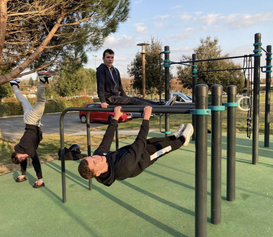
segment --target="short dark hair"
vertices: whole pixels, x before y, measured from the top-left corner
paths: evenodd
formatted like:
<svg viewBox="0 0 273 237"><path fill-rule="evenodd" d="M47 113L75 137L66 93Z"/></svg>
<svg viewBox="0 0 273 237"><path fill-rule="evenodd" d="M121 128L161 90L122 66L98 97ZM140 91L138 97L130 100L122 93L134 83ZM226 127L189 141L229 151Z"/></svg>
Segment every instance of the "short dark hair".
<svg viewBox="0 0 273 237"><path fill-rule="evenodd" d="M85 159L81 160L81 161L78 167L78 171L81 176L86 179L93 179L91 178L95 177L94 172L94 170L90 169L88 165L88 161Z"/></svg>
<svg viewBox="0 0 273 237"><path fill-rule="evenodd" d="M13 152L11 156L12 162L15 164L19 164L20 163L18 158L17 155L19 153Z"/></svg>
<svg viewBox="0 0 273 237"><path fill-rule="evenodd" d="M115 55L114 54L114 51L111 49L106 49L103 53L103 59L105 57L106 53L111 54Z"/></svg>

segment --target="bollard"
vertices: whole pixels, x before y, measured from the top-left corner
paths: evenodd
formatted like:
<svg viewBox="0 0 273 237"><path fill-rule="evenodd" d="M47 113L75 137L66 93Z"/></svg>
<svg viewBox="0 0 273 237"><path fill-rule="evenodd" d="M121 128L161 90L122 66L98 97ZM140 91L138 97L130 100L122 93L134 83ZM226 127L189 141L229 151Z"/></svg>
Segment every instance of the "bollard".
<svg viewBox="0 0 273 237"><path fill-rule="evenodd" d="M254 54L255 52L254 61L254 88L253 95L254 93L253 102L253 127L252 152L252 164L258 164L258 160L259 136L259 116L260 90L260 71L261 51L262 51L261 46L261 35L262 34L259 33L255 34L255 40L254 47L255 45Z"/></svg>
<svg viewBox="0 0 273 237"><path fill-rule="evenodd" d="M196 84L197 78L197 65L195 64L196 58L196 54L192 54L192 89L193 87L192 92L192 102L195 102L195 89L197 82ZM196 116L192 115L192 124L195 129L196 125L195 117ZM192 137L192 140L195 141L195 131Z"/></svg>
<svg viewBox="0 0 273 237"><path fill-rule="evenodd" d="M229 85L227 91L228 96L227 111L227 200L230 201L235 201L235 161L236 148L235 150L236 144L236 109L238 104L236 102L237 87L233 85Z"/></svg>
<svg viewBox="0 0 273 237"><path fill-rule="evenodd" d="M195 159L195 237L207 237L207 116L203 114L201 115L196 115L196 122L195 135L196 133L195 148L196 152ZM197 111L203 111L208 108L208 86L203 84L198 84L195 89L196 94L195 95L196 100L195 107Z"/></svg>
<svg viewBox="0 0 273 237"><path fill-rule="evenodd" d="M169 89L170 71L170 63L169 65L170 60L169 58L170 54L170 50L169 46L165 46L164 48L165 54L164 64L165 68L165 101L168 101L169 99L170 93ZM165 132L168 132L164 134L167 136L167 133L170 132L170 116L167 112L165 115Z"/></svg>
<svg viewBox="0 0 273 237"><path fill-rule="evenodd" d="M87 134L87 142L88 156L91 156L91 145L90 130L90 115L91 111L88 111L87 114L86 128ZM89 179L89 190L92 190L92 179Z"/></svg>
<svg viewBox="0 0 273 237"><path fill-rule="evenodd" d="M265 124L264 143L264 147L269 147L270 141L270 89L271 79L271 75L272 69L271 71L272 65L272 46L270 45L267 46L266 63L267 68L266 73L266 87L265 106Z"/></svg>
<svg viewBox="0 0 273 237"><path fill-rule="evenodd" d="M209 107L211 110L211 122L212 126L211 141L211 223L219 225L221 222L221 170L222 148L222 111L226 109L222 104L222 97L223 87L220 85L213 85L211 89L212 89L212 103Z"/></svg>

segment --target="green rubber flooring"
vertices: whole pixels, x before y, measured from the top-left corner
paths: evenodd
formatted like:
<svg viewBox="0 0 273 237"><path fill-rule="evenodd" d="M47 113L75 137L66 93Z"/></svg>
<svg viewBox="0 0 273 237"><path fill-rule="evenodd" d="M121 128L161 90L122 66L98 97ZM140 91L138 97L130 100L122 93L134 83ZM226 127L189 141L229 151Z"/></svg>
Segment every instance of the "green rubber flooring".
<svg viewBox="0 0 273 237"><path fill-rule="evenodd" d="M80 177L77 171L78 161L66 161L66 177L67 203L62 203L61 161L56 160L42 164L45 187L38 189L31 188L36 179L33 167L27 170L27 181L19 184L14 181L20 172L15 172L0 176L0 236L7 237L27 236L48 237L63 236L70 237L128 237L138 237L195 236L195 147L193 141L188 146L171 153L161 158L138 177L115 182L111 187L106 187L94 180L92 190L88 190L88 182ZM208 187L207 198L208 202L207 211L207 236L234 237L273 237L273 137L271 136L270 148L263 147L263 136L260 136L259 149L259 165L251 165L252 155L252 140L243 135L237 135L236 142L236 199L233 203L226 200L226 137L224 133L223 138L222 167L222 218L220 226L211 224L210 203L210 147L208 151ZM120 141L120 146L133 142L132 140ZM150 136L160 136L153 132ZM208 144L210 144L210 135L208 135Z"/></svg>

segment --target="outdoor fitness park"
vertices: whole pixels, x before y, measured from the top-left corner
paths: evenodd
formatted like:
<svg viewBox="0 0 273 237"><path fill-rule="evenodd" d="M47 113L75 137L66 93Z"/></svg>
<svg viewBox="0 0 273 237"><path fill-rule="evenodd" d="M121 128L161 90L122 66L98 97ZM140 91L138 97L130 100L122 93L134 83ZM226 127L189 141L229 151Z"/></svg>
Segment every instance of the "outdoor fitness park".
<svg viewBox="0 0 273 237"><path fill-rule="evenodd" d="M25 235L56 236L94 236L217 236L271 236L272 200L272 144L269 134L269 125L270 104L269 91L271 75L271 46L267 46L266 50L262 49L261 34L255 34L254 50L250 57L254 57L254 67L249 69L254 71L254 80L253 99L248 94L249 110L253 108L252 141L242 134L236 134L236 111L240 105L236 96L237 92L236 87L231 84L228 88L228 103L222 104L222 85L215 85L211 88L212 102L208 104L208 85L198 84L196 60L193 55L193 60L181 63L191 64L192 68L194 102L192 104L172 106L153 106L153 113L165 113L165 135L169 135L169 114L191 114L195 132L192 143L185 149L183 147L161 159L137 178L117 182L109 188L81 179L77 172L78 162L64 161L64 125L63 121L66 113L70 111L113 111L113 105L106 109L96 108L89 109L71 108L64 110L60 117L60 123L61 161L54 161L43 164L44 175L48 181L45 189L25 191L28 187L27 182L19 186L14 182L13 177L17 177L17 172L2 176L0 180L4 196L1 202L5 220L9 220L10 226L14 226L14 222L23 226L17 228L25 231ZM265 133L263 137L259 135L259 95L260 71L266 73L267 86L266 93L266 110ZM28 212L22 214L27 220L34 219L35 223L28 223L26 228L23 221L11 214L13 209L20 208L16 202L11 203L15 192L24 197L24 204L29 206ZM170 64L178 64L169 60L170 51L167 45L164 52L165 81L168 81ZM142 112L145 106L123 106L124 111L133 112ZM223 110L227 110L227 134L222 133L222 115ZM90 132L89 121L87 121L87 153L91 156ZM6 226L1 232L6 236L16 236L17 231ZM263 50L266 54L266 66L261 66L260 59ZM209 116L212 124L211 134L207 134L207 125ZM119 147L119 143L130 144L134 138L117 143L114 149ZM41 226L39 234L31 228L33 224ZM29 181L34 182L33 170L29 169L30 174ZM169 95L168 82L164 94ZM259 141L264 137L264 144ZM116 135L118 142L118 129Z"/></svg>

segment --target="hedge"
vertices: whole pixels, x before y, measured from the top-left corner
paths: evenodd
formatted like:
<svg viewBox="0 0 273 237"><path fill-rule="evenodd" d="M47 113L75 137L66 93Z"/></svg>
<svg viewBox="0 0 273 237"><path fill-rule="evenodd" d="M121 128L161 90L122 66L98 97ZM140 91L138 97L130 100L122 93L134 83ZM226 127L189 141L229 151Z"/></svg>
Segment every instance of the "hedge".
<svg viewBox="0 0 273 237"><path fill-rule="evenodd" d="M86 104L89 103L93 103L94 101L90 97L84 96L85 97L81 97L70 99L72 100L68 100L65 98L61 97L57 99L50 99L46 102L44 114L48 113L61 112L65 109L71 107L81 107ZM10 98L5 100L1 105L0 103L0 117L9 116L19 115L23 115L23 109L20 102L18 101L14 98ZM36 103L36 98L30 98L29 101L32 106Z"/></svg>

